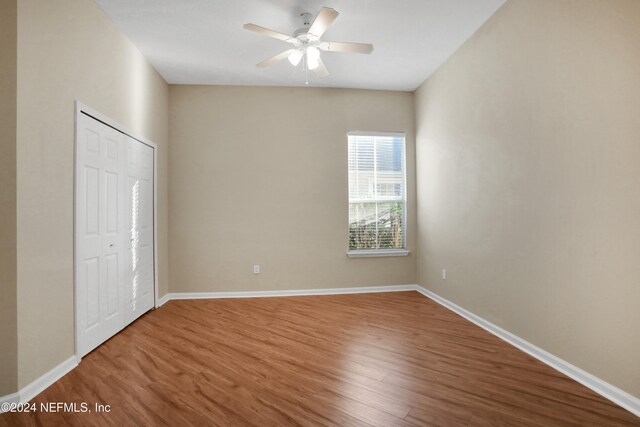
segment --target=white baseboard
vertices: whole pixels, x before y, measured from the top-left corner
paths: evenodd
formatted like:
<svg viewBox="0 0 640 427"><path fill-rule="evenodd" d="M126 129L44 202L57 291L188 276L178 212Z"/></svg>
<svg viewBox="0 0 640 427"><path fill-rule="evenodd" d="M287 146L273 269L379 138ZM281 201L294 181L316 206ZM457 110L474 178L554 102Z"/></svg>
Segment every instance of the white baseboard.
<svg viewBox="0 0 640 427"><path fill-rule="evenodd" d="M20 402L20 400L19 393L13 393L13 394L2 396L0 396L0 414L7 411L4 408L6 404L16 404Z"/></svg>
<svg viewBox="0 0 640 427"><path fill-rule="evenodd" d="M416 286L416 290L425 296L456 313L526 353L578 382L611 401L640 417L640 399L573 365L521 338L468 311L461 307L420 286Z"/></svg>
<svg viewBox="0 0 640 427"><path fill-rule="evenodd" d="M57 381L77 366L78 362L76 356L73 356L63 362L29 384L17 392L7 396L0 397L0 404L5 402L12 403L26 403L35 397L51 385Z"/></svg>
<svg viewBox="0 0 640 427"><path fill-rule="evenodd" d="M158 299L158 302L156 308L157 308L163 305L170 300L170 295L172 295L168 293Z"/></svg>
<svg viewBox="0 0 640 427"><path fill-rule="evenodd" d="M23 388L19 392L20 398L20 402L28 402L73 369L78 365L78 361L75 355L74 355Z"/></svg>
<svg viewBox="0 0 640 427"><path fill-rule="evenodd" d="M418 285L392 285L390 286L358 287L346 288L315 289L266 291L217 292L169 293L159 299L159 306L170 300L201 299L234 298L278 297L295 296L328 295L390 292L409 291L415 291Z"/></svg>

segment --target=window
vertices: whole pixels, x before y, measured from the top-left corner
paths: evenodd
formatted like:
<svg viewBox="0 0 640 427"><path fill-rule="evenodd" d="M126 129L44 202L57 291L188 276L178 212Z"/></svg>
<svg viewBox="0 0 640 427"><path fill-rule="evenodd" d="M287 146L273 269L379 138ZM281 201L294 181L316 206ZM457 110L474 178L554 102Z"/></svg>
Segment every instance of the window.
<svg viewBox="0 0 640 427"><path fill-rule="evenodd" d="M406 189L405 166L405 134L350 132L348 136L349 215L349 256L360 256L406 255Z"/></svg>

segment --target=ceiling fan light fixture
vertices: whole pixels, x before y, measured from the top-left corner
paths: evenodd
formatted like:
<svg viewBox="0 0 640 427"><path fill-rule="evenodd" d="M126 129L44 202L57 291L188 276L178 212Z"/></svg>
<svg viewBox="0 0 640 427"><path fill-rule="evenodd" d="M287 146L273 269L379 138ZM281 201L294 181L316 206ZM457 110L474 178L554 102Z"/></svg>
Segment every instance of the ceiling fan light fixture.
<svg viewBox="0 0 640 427"><path fill-rule="evenodd" d="M315 47L312 46L307 48L306 52L308 69L312 70L316 69L319 65L320 51Z"/></svg>
<svg viewBox="0 0 640 427"><path fill-rule="evenodd" d="M288 57L289 62L294 66L297 66L302 58L303 54L303 52L299 50L296 50L292 52L291 53Z"/></svg>

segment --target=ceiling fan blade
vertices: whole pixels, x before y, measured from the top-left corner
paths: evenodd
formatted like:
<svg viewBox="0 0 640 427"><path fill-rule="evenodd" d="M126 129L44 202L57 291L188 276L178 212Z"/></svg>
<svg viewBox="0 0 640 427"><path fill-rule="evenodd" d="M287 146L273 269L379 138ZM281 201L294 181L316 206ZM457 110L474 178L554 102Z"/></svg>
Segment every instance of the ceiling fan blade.
<svg viewBox="0 0 640 427"><path fill-rule="evenodd" d="M335 9L323 7L308 30L307 34L320 38L331 24L335 20L339 14Z"/></svg>
<svg viewBox="0 0 640 427"><path fill-rule="evenodd" d="M291 53L295 51L295 49L290 49L288 50L283 52L268 59L256 64L257 67L264 68L274 64L288 57Z"/></svg>
<svg viewBox="0 0 640 427"><path fill-rule="evenodd" d="M370 54L373 50L373 45L369 44L360 43L338 42L322 42L318 47L322 50L332 52L342 52L355 53Z"/></svg>
<svg viewBox="0 0 640 427"><path fill-rule="evenodd" d="M318 67L316 67L313 71L315 75L315 76L320 78L325 77L329 75L329 73L324 63L321 58L318 58Z"/></svg>
<svg viewBox="0 0 640 427"><path fill-rule="evenodd" d="M262 27L251 23L243 24L244 29L258 33L267 36L281 40L289 43L293 42L293 38L289 36L279 32Z"/></svg>

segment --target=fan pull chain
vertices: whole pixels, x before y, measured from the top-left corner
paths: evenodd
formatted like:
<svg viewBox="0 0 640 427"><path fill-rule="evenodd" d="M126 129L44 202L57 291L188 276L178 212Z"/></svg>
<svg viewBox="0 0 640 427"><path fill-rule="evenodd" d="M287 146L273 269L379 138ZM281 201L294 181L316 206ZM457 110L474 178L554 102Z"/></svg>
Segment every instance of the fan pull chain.
<svg viewBox="0 0 640 427"><path fill-rule="evenodd" d="M305 71L305 85L307 85L309 84L308 77L308 67L307 63L306 52L305 52L303 60L303 64Z"/></svg>

